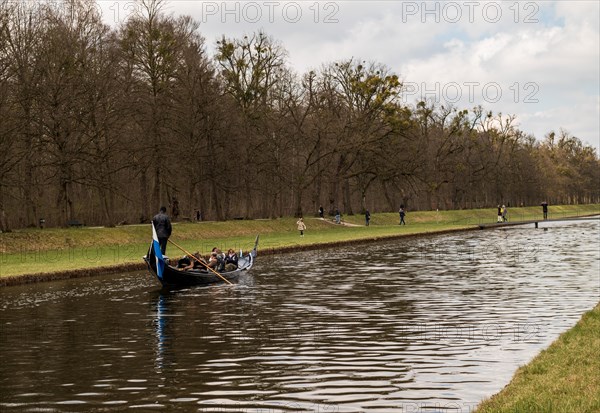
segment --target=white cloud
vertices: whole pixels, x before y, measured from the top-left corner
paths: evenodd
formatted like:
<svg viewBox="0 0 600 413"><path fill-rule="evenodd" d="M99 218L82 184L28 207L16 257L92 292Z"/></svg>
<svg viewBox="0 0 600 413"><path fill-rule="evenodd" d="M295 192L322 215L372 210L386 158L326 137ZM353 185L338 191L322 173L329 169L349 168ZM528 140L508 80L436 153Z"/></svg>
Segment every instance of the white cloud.
<svg viewBox="0 0 600 413"><path fill-rule="evenodd" d="M557 132L561 128L566 130L575 136L590 144L594 144L585 138L598 133L599 123L599 104L598 97L582 97L578 98L578 103L573 105L565 104L558 106L554 106L547 110L531 113L526 111L522 111L516 120L522 125L527 125L528 131L532 133L539 139L551 131ZM556 123L556 119L561 119L560 125Z"/></svg>

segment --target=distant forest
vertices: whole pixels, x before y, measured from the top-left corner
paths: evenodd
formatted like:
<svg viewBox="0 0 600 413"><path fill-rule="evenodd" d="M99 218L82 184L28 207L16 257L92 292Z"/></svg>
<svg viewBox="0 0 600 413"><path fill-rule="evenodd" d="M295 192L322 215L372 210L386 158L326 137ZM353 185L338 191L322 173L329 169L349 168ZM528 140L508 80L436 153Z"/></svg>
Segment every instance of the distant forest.
<svg viewBox="0 0 600 413"><path fill-rule="evenodd" d="M298 75L287 62L284 46L261 31L239 38L223 37L216 42L215 56L209 56L197 22L190 17L167 15L161 1L138 0L136 13L119 27L105 26L92 0L66 0L62 3L30 1L0 0L0 230L37 226L42 218L48 226L64 226L73 219L92 226L148 222L161 205L179 207L178 219L194 219L198 210L204 220L314 215L321 204L327 213L337 208L344 214L397 210L402 203L409 210L476 208L505 204L509 206L600 202L600 161L595 150L564 130L550 131L541 141L518 129L514 116L491 112L482 107L463 109L426 101L407 104L402 101L403 84L398 75L381 63L353 59L324 63L317 69Z"/></svg>

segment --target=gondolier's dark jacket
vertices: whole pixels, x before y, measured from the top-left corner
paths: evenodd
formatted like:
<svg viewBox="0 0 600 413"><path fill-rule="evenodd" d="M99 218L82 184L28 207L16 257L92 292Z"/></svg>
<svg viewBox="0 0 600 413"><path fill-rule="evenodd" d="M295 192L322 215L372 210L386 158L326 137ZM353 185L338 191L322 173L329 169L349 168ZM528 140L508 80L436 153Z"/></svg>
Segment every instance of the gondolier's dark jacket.
<svg viewBox="0 0 600 413"><path fill-rule="evenodd" d="M160 214L155 215L153 219L153 223L156 230L157 236L159 238L169 238L172 232L172 228L170 220L167 215L163 213L158 213Z"/></svg>

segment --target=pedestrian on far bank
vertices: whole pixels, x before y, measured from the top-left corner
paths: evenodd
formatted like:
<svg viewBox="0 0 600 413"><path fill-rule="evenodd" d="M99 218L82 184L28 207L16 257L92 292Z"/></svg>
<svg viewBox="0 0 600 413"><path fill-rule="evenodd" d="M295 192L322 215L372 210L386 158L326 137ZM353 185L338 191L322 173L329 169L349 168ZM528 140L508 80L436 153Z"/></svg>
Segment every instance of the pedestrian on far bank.
<svg viewBox="0 0 600 413"><path fill-rule="evenodd" d="M541 204L543 211L543 219L546 220L548 219L548 203L545 201L544 200Z"/></svg>
<svg viewBox="0 0 600 413"><path fill-rule="evenodd" d="M321 206L320 206L318 211L319 215L319 216L322 220L324 217L324 208Z"/></svg>
<svg viewBox="0 0 600 413"><path fill-rule="evenodd" d="M370 220L370 214L369 210L366 210L365 215L366 226L369 226Z"/></svg>
<svg viewBox="0 0 600 413"><path fill-rule="evenodd" d="M406 212L404 208L404 205L401 205L399 211L400 221L399 225L406 225L405 218Z"/></svg>
<svg viewBox="0 0 600 413"><path fill-rule="evenodd" d="M508 210L506 206L504 205L502 205L502 222L508 222Z"/></svg>
<svg viewBox="0 0 600 413"><path fill-rule="evenodd" d="M303 220L303 218L299 218L299 219L297 222L297 228L300 232L300 236L303 237L304 237L304 231L306 230L306 226Z"/></svg>
<svg viewBox="0 0 600 413"><path fill-rule="evenodd" d="M336 208L335 213L335 220L336 224L340 224L341 222L341 215L339 209Z"/></svg>
<svg viewBox="0 0 600 413"><path fill-rule="evenodd" d="M502 223L503 221L502 212L502 208L499 204L497 207L497 221L498 223Z"/></svg>
<svg viewBox="0 0 600 413"><path fill-rule="evenodd" d="M172 232L172 227L170 219L166 212L167 211L166 207L162 206L158 214L154 216L152 221L157 234L158 240L162 254L165 254L166 250L166 246L169 238Z"/></svg>

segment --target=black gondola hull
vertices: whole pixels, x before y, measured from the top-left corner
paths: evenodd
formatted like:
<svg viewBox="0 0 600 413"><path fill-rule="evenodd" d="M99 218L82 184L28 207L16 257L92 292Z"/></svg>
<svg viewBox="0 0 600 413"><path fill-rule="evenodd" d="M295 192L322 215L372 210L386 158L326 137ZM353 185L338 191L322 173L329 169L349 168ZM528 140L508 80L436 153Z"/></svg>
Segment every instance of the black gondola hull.
<svg viewBox="0 0 600 413"><path fill-rule="evenodd" d="M162 279L157 276L155 264L153 267L147 260L149 271L160 281L163 286L185 286L206 285L224 283L225 281L221 278L211 273L181 271L169 266L165 266L162 276ZM228 282L237 282L242 271L238 270L235 271L221 274Z"/></svg>
<svg viewBox="0 0 600 413"><path fill-rule="evenodd" d="M198 286L222 283L226 280L232 283L237 282L241 273L250 269L253 265L257 255L258 238L257 236L254 248L251 252L238 258L238 269L232 271L220 273L222 278L212 272L200 270L183 271L169 265L164 265L162 277L159 277L156 266L156 260L152 245L150 247L147 256L143 258L147 265L149 272L153 274L161 283L164 287Z"/></svg>

